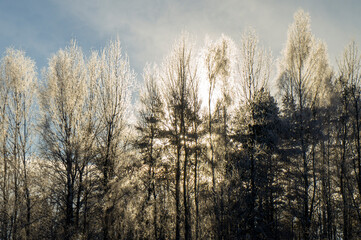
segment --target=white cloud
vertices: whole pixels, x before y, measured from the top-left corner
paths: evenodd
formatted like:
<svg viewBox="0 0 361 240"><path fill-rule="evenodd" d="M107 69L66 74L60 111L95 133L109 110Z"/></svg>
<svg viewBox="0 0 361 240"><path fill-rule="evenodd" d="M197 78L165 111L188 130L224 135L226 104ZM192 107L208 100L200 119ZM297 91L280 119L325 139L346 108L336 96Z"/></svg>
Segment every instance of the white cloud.
<svg viewBox="0 0 361 240"><path fill-rule="evenodd" d="M159 62L169 50L177 36L184 30L189 32L197 37L198 41L202 42L206 34L213 38L218 37L223 33L231 36L237 43L243 30L249 26L254 27L258 33L262 44L272 49L275 57L279 56L281 50L286 40L288 25L292 22L293 14L300 6L311 12L312 25L315 35L330 43L331 58L337 56L347 41L343 38L353 31L351 27L343 28L342 19L336 19L328 12L331 8L318 3L308 2L296 3L285 1L263 1L259 0L247 1L230 0L172 1L161 0L151 1L145 0L141 1L91 0L60 0L56 3L66 11L70 12L73 16L98 33L99 38L106 39L119 35L131 58L132 63L137 65L136 67L139 71L147 61L154 61ZM345 12L352 6L342 6L338 3ZM338 26L334 28L335 22L341 22ZM356 40L361 36L357 35Z"/></svg>

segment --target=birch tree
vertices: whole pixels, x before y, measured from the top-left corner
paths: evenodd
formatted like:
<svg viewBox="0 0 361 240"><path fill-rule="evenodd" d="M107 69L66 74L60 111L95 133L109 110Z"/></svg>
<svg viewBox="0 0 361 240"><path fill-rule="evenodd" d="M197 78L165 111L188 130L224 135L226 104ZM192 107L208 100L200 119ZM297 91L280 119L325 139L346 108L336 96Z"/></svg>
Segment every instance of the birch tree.
<svg viewBox="0 0 361 240"><path fill-rule="evenodd" d="M341 162L338 161L341 170L339 174L339 183L342 199L343 231L343 235L345 239L351 239L354 233L353 226L354 216L357 216L357 221L361 222L359 197L355 197L355 195L360 196L361 192L361 177L360 172L361 168L360 153L360 91L361 69L361 57L356 44L353 40L345 49L341 59L338 60L339 74L337 85L339 87L340 111L339 121L341 132L339 136L341 144ZM354 191L354 182L358 192L356 195Z"/></svg>
<svg viewBox="0 0 361 240"><path fill-rule="evenodd" d="M239 83L241 95L240 97L244 103L251 102L254 98L256 94L260 89L264 89L268 88L268 83L270 78L271 72L272 62L271 53L259 45L259 40L257 35L254 29L248 29L243 33L241 41L240 52L240 58L238 61L238 73L240 77L240 81Z"/></svg>
<svg viewBox="0 0 361 240"><path fill-rule="evenodd" d="M139 132L139 138L137 142L141 152L144 166L146 166L148 170L147 176L145 178L145 191L147 194L144 205L149 202L152 206L152 219L146 220L152 223L153 226L144 226L153 230L153 234L147 236L156 239L164 239L164 227L160 220L163 213L159 212L160 206L160 200L156 199L166 192L166 189L162 187L160 172L167 172L163 167L160 159L164 150L162 146L162 122L164 119L164 110L163 101L160 90L160 77L156 65L153 68L148 65L145 69L144 76L143 74L144 84L141 91L140 102L139 120L137 125L137 129ZM145 206L142 206L143 213Z"/></svg>
<svg viewBox="0 0 361 240"><path fill-rule="evenodd" d="M4 239L8 237L18 238L22 235L20 233L23 229L25 225L25 239L31 238L31 200L28 173L28 163L31 157L32 149L31 147L34 133L33 129L34 123L34 115L35 85L36 78L35 63L21 51L9 48L1 62L1 71L2 99L3 103L2 110L3 147L3 177L3 193L4 207L3 211L4 215L3 223ZM10 223L11 229L7 229Z"/></svg>
<svg viewBox="0 0 361 240"><path fill-rule="evenodd" d="M9 204L10 179L9 163L7 147L6 142L7 144L8 132L8 119L6 115L6 111L8 99L8 90L6 82L7 79L4 71L3 66L1 70L0 87L0 94L1 108L0 115L1 119L0 123L1 129L1 192L1 237L3 239L9 239L9 208L8 204Z"/></svg>
<svg viewBox="0 0 361 240"><path fill-rule="evenodd" d="M267 85L271 74L271 54L258 45L258 38L254 30L248 29L242 36L240 51L240 58L238 61L238 67L240 94L240 113L236 115L238 119L242 119L243 123L238 130L238 141L240 140L245 157L244 161L249 162L245 164L245 172L249 179L244 179L244 183L248 186L246 190L250 194L245 196L247 209L247 220L248 232L253 239L260 235L255 230L265 227L258 224L265 220L262 215L258 210L263 207L256 205L263 203L263 195L270 195L264 192L270 190L273 184L274 178L269 173L275 170L270 151L276 151L276 145L275 140L265 133L261 132L259 129L264 128L265 132L271 132L275 135L275 129L273 121L277 122L278 115L278 110L267 89ZM262 189L268 183L270 188ZM269 181L265 181L268 177ZM271 213L272 217L275 213ZM263 229L264 233L267 230Z"/></svg>
<svg viewBox="0 0 361 240"><path fill-rule="evenodd" d="M287 42L285 47L280 65L280 70L279 85L285 111L292 114L285 117L289 117L292 125L295 143L300 151L300 156L295 159L294 165L293 169L300 169L300 175L295 175L293 180L300 180L301 186L295 185L296 195L300 200L296 214L299 219L302 230L303 239L309 239L311 232L311 225L315 208L316 200L315 198L317 189L316 168L316 159L314 158L315 144L321 135L319 127L313 124L317 123L315 116L312 115L325 98L326 93L322 92L327 90L327 83L329 71L326 48L322 42L316 40L311 32L309 15L302 10L298 10L294 16L294 22L289 26Z"/></svg>
<svg viewBox="0 0 361 240"><path fill-rule="evenodd" d="M88 150L89 141L84 141L89 132L87 124L88 120L85 116L87 90L86 85L86 69L82 52L75 42L72 42L70 46L60 51L49 60L49 66L45 74L45 78L47 82L41 93L41 109L42 113L41 130L42 143L41 146L42 156L46 159L52 162L53 169L55 176L57 190L62 194L58 200L59 208L63 210L61 212L63 227L61 233L65 239L71 239L77 234L78 228L76 224L81 201L83 195L81 177L85 169L86 153Z"/></svg>
<svg viewBox="0 0 361 240"><path fill-rule="evenodd" d="M207 91L208 96L207 97L208 102L207 105L208 135L209 135L208 139L210 151L209 161L211 166L212 182L213 207L215 220L214 222L215 226L214 228L216 232L215 234L220 240L222 237L222 231L220 207L220 200L218 196L218 190L216 184L218 178L222 171L217 172L216 165L221 166L221 161L225 162L227 153L225 148L223 153L217 153L217 144L220 148L221 143L216 141L223 138L216 135L216 132L223 134L224 146L226 146L226 130L227 120L226 122L227 115L226 108L230 101L228 80L230 75L230 66L231 62L230 55L231 41L227 37L223 36L217 42L213 43L211 42L207 44L204 62L205 66L207 83L208 88ZM214 122L219 122L219 121L223 122L223 129L217 132ZM217 159L216 155L224 155L224 160ZM216 112L220 113L223 112L223 116L219 116ZM217 114L221 119L216 120Z"/></svg>
<svg viewBox="0 0 361 240"><path fill-rule="evenodd" d="M114 41L110 41L108 45L104 48L99 59L99 76L96 84L97 108L96 118L99 122L99 132L97 135L97 147L99 154L97 161L97 165L102 174L102 198L104 198L103 207L103 239L115 238L111 231L113 219L112 211L114 210L114 199L109 198L111 187L110 183L114 179L115 175L114 169L120 164L122 155L121 154L127 140L124 131L127 126L126 114L128 114L131 94L131 89L134 79L134 73L131 71L128 59L122 52L119 39Z"/></svg>
<svg viewBox="0 0 361 240"><path fill-rule="evenodd" d="M163 68L164 73L163 77L164 85L163 95L165 98L165 105L168 110L166 117L167 129L169 140L175 148L174 166L175 186L175 207L176 211L175 222L175 239L180 239L181 229L180 230L182 215L181 208L181 180L182 168L183 170L183 189L184 229L184 239L191 239L191 223L189 201L189 167L190 163L189 148L189 133L190 129L189 118L190 89L195 78L196 70L191 63L194 62L192 48L186 35L182 36L175 46L172 52L165 61Z"/></svg>

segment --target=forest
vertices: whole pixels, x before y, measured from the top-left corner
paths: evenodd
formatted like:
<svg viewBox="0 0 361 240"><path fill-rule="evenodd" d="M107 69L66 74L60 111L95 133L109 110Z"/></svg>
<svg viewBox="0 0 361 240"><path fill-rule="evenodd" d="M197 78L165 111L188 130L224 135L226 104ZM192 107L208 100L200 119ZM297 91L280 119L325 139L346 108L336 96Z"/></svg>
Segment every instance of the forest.
<svg viewBox="0 0 361 240"><path fill-rule="evenodd" d="M300 8L289 26L283 50L278 61L274 60L270 51L261 45L255 30L247 29L238 43L224 35L215 40L207 39L199 49L189 34L182 32L161 64L151 63L145 66L143 74L137 77L132 69L127 55L122 51L120 39L112 40L100 51L94 50L85 55L75 40L49 58L48 65L39 75L35 63L24 51L8 48L0 60L0 239L177 239L361 239L361 55L354 40L345 47L334 68L329 62L326 43L312 34L310 15ZM277 89L269 89L274 75Z"/></svg>

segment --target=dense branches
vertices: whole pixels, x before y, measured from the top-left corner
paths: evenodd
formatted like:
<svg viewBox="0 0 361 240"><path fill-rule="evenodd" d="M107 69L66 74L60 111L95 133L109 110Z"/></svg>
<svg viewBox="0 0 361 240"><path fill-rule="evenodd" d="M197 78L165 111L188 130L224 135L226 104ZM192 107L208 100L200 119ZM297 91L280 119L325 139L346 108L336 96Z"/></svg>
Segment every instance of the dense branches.
<svg viewBox="0 0 361 240"><path fill-rule="evenodd" d="M25 56L24 52L12 49L8 49L4 57L1 62L0 78L1 84L1 128L2 132L1 145L1 151L2 155L1 162L1 196L2 194L1 207L2 218L1 225L1 238L5 239L12 238L16 239L22 237L26 239L31 239L31 221L32 211L30 191L30 180L28 176L28 166L32 152L34 125L34 113L35 89L36 79L35 64L32 60ZM25 234L21 233L25 230Z"/></svg>
<svg viewBox="0 0 361 240"><path fill-rule="evenodd" d="M141 80L139 99L131 98L136 77L118 39L110 42L101 52L93 51L87 59L75 41L52 56L37 87L35 64L22 51L8 49L0 62L0 239L340 239L360 239L361 209L361 173L360 100L361 56L355 42L349 43L338 62L338 69L332 71L328 61L326 45L312 34L309 15L300 9L294 16L294 22L289 26L286 44L279 61L277 78L280 104L274 99L267 84L273 80L271 54L259 46L259 41L254 29L247 30L238 43L223 35L216 41L208 40L198 53L188 34L182 34L160 66L147 64Z"/></svg>
<svg viewBox="0 0 361 240"><path fill-rule="evenodd" d="M322 135L319 123L319 119L320 103L322 99L321 91L327 89L326 82L328 80L328 64L324 45L314 39L310 29L310 20L308 14L300 10L294 15L294 22L289 28L288 39L281 66L280 87L283 96L284 108L289 110L285 113L285 117L289 119L294 136L294 147L298 147L299 153L293 157L293 168L298 169L294 174L291 181L300 182L302 186L294 185L295 192L294 192L296 208L294 210L301 223L303 238L310 239L312 218L315 211L317 184L317 174L315 153L318 142Z"/></svg>

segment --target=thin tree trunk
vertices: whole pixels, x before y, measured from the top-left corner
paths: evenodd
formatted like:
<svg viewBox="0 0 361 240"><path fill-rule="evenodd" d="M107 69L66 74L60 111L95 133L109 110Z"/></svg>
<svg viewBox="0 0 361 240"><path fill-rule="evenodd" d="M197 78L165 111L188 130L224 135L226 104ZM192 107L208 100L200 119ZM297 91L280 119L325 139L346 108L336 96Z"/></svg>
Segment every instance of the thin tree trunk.
<svg viewBox="0 0 361 240"><path fill-rule="evenodd" d="M176 209L176 240L180 240L180 222L181 218L180 199L180 163L181 147L179 141L177 141L177 156L175 174L175 191Z"/></svg>
<svg viewBox="0 0 361 240"><path fill-rule="evenodd" d="M108 123L107 128L106 151L104 158L103 169L103 198L107 199L107 196L109 192L109 181L111 177L110 174L110 170L111 166L110 161L111 149L112 135L113 137L112 130L112 123ZM110 211L110 207L108 207L105 203L103 214L103 236L104 240L106 240L110 239L110 235L109 233L111 221Z"/></svg>
<svg viewBox="0 0 361 240"><path fill-rule="evenodd" d="M357 183L360 196L361 194L361 155L360 136L360 129L359 116L358 97L355 96L355 101L354 99L355 105L355 113L356 131L356 140L357 158L357 162L358 174L356 175L357 179ZM355 172L357 173L356 170Z"/></svg>
<svg viewBox="0 0 361 240"><path fill-rule="evenodd" d="M187 195L187 172L188 159L187 152L188 152L185 148L184 170L183 175L183 195L184 213L184 226L185 234L184 236L185 240L191 239L190 238L191 234L190 223L190 218L188 202Z"/></svg>
<svg viewBox="0 0 361 240"><path fill-rule="evenodd" d="M23 115L23 142L21 143L22 151L23 164L24 180L24 189L26 205L26 220L25 227L26 239L30 239L31 233L31 226L30 228L31 220L31 205L30 192L28 184L27 167L27 161L26 157L28 140L27 121L25 100L23 100L23 107L22 111Z"/></svg>
<svg viewBox="0 0 361 240"><path fill-rule="evenodd" d="M14 158L14 183L14 206L12 218L13 218L13 228L12 237L14 240L17 239L18 221L17 217L18 217L19 196L19 185L18 180L19 182L18 175L19 168L18 159L18 152L17 145L18 147L17 140L17 134L18 132L16 128L14 139L15 139L13 156Z"/></svg>
<svg viewBox="0 0 361 240"><path fill-rule="evenodd" d="M345 240L349 239L348 224L349 224L348 215L348 203L346 189L345 185L346 173L346 150L348 131L347 126L347 122L346 117L348 112L347 105L347 97L345 94L344 99L345 103L344 107L344 111L343 122L343 136L341 146L342 146L341 161L340 187L341 192L343 207L343 237Z"/></svg>
<svg viewBox="0 0 361 240"><path fill-rule="evenodd" d="M26 239L30 239L31 234L31 230L30 226L31 222L31 203L29 187L28 186L27 171L25 157L25 153L24 155L24 176L24 185L26 204L26 223L25 225Z"/></svg>
<svg viewBox="0 0 361 240"><path fill-rule="evenodd" d="M153 219L154 235L155 239L159 239L158 228L158 218L157 213L158 215L157 201L157 197L155 189L155 185L153 182L153 196L154 200L153 209ZM153 172L154 174L154 171Z"/></svg>
<svg viewBox="0 0 361 240"><path fill-rule="evenodd" d="M256 136L254 126L251 124L254 124L255 118L253 108L252 111L252 122L249 126L249 130L251 133L251 140L249 152L251 167L250 165L251 183L251 198L250 207L249 211L250 211L249 219L250 235L252 240L256 238L255 227L255 213L256 193L256 182L255 184L256 178L256 161L254 156L255 150ZM250 96L252 96L250 91ZM250 86L249 89L251 89Z"/></svg>
<svg viewBox="0 0 361 240"><path fill-rule="evenodd" d="M343 207L343 238L346 240L350 239L349 238L349 222L348 201L347 197L345 183L344 184L345 167L343 162L341 168L341 169L340 188L342 197Z"/></svg>
<svg viewBox="0 0 361 240"><path fill-rule="evenodd" d="M196 136L195 145L195 158L194 181L194 196L196 212L195 221L195 239L197 240L199 237L199 209L198 190L198 184L197 180L198 174L197 169L198 171L198 136Z"/></svg>
<svg viewBox="0 0 361 240"><path fill-rule="evenodd" d="M74 188L72 178L72 163L70 157L67 160L67 186L66 205L66 213L65 232L65 239L67 240L72 238L74 225L74 211L73 207L74 193Z"/></svg>
<svg viewBox="0 0 361 240"><path fill-rule="evenodd" d="M212 87L214 87L212 84L214 80L212 77L209 77L210 81L208 105L208 114L209 120L208 124L209 128L209 136L210 140L209 140L211 152L211 157L210 161L211 163L212 183L213 206L214 210L215 217L215 221L216 227L215 225L216 233L216 234L219 239L220 234L219 230L220 222L218 205L216 189L215 168L214 155L215 151L214 150L213 141L212 136L213 138L212 118L211 102L212 92Z"/></svg>
<svg viewBox="0 0 361 240"><path fill-rule="evenodd" d="M9 239L8 238L8 193L8 183L7 185L8 177L8 164L6 150L6 146L4 142L3 144L3 158L4 162L3 175L3 199L2 214L3 218L2 229L2 238L5 240Z"/></svg>
<svg viewBox="0 0 361 240"><path fill-rule="evenodd" d="M80 211L82 203L81 198L83 191L83 177L84 167L81 167L83 168L79 170L79 184L77 194L76 208L75 215L75 224L76 228L78 228L80 227L79 223L80 217Z"/></svg>
<svg viewBox="0 0 361 240"><path fill-rule="evenodd" d="M175 173L175 194L176 214L176 222L175 236L176 240L180 240L180 225L181 217L180 198L180 184L181 168L180 164L181 158L181 149L182 147L180 142L179 135L182 131L182 128L178 133L178 129L177 122L176 120L174 126L175 126L176 138L176 144L177 148L176 152L177 156L176 162Z"/></svg>
<svg viewBox="0 0 361 240"><path fill-rule="evenodd" d="M303 165L303 179L304 183L303 188L303 211L302 222L302 231L304 240L308 240L309 238L309 234L311 222L311 218L309 214L309 192L308 194L309 186L309 173L307 157L306 152L307 152L304 133L305 129L303 116L304 112L303 105L303 99L302 86L299 86L299 96L300 118L300 134L301 146ZM299 80L301 84L301 70L299 70Z"/></svg>

